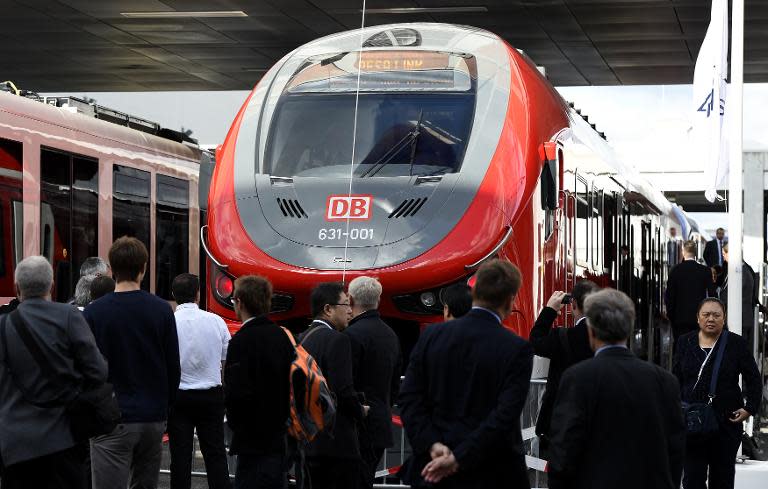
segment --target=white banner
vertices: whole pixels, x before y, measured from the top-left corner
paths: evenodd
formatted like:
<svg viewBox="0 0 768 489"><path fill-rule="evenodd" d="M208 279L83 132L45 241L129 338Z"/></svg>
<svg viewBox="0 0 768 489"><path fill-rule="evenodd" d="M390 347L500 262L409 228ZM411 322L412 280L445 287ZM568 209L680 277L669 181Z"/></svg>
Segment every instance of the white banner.
<svg viewBox="0 0 768 489"><path fill-rule="evenodd" d="M712 0L711 18L706 35L698 55L694 73L693 90L693 106L692 141L694 146L693 157L703 164L707 188L704 196L713 203L717 195L716 191L723 188L728 171L728 151L726 97L726 80L728 72L728 0Z"/></svg>

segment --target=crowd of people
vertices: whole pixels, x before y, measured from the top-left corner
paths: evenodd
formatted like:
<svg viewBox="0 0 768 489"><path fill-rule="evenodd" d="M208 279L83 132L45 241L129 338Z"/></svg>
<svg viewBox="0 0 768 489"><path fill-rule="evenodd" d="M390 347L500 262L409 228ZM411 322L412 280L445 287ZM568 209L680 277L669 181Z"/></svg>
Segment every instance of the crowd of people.
<svg viewBox="0 0 768 489"><path fill-rule="evenodd" d="M210 488L285 488L291 471L301 486L317 488L371 488L383 452L393 445L392 406L397 401L412 453L398 475L413 487L469 488L530 488L519 419L528 396L534 354L550 359L549 375L536 428L552 488L632 488L693 489L733 487L735 457L743 421L757 412L763 384L744 339L725 328L726 310L720 299L706 296L691 308L676 308L674 319L691 331L680 331L672 373L636 358L626 346L636 318L633 301L621 292L581 280L569 293L555 292L542 310L527 341L503 326L524 283L520 271L508 261L492 260L478 268L473 286L455 284L441 292L445 322L425 328L407 360L402 355L398 338L378 312L383 287L374 277L358 276L347 285L335 282L317 284L310 296L312 323L296 338L269 319L273 285L260 276L241 276L235 281L232 303L241 327L232 338L222 318L198 308L200 285L197 276L185 273L174 278L171 289L177 307L141 289L149 254L139 240L126 237L114 241L106 261L94 257L84 263L72 305L52 302L53 272L46 258L34 255L19 262L14 275L19 303L1 319L0 428L2 488L156 488L158 483L164 433L169 436L171 488L189 489L194 433L198 437ZM313 358L335 400L335 421L306 442L289 435L296 386L291 382L299 347ZM72 427L69 407L74 398L98 385L112 388L121 415L109 431L83 440ZM238 458L231 483L225 440L224 418L231 433L228 452ZM570 304L575 327L554 327L566 304ZM713 422L704 428L691 421L704 405ZM51 368L40 368L35 356L44 355ZM407 366L402 386L399 374Z"/></svg>

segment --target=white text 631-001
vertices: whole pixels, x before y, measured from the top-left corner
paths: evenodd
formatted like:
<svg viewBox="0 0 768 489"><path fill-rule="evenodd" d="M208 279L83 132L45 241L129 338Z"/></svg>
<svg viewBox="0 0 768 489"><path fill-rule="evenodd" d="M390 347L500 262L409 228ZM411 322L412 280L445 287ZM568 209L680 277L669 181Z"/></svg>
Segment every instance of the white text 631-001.
<svg viewBox="0 0 768 489"><path fill-rule="evenodd" d="M318 232L318 239L323 241L326 240L341 240L347 238L351 240L370 240L374 239L374 228L352 228L347 231L342 228L321 228Z"/></svg>

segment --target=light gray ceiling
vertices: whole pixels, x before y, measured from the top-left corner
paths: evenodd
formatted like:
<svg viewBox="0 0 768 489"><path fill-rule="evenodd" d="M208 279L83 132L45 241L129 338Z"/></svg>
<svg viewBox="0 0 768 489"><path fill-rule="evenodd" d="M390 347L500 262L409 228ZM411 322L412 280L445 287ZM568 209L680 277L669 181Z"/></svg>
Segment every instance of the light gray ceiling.
<svg viewBox="0 0 768 489"><path fill-rule="evenodd" d="M297 46L321 36L361 26L360 0L0 0L0 81L10 79L20 87L36 91L129 91L250 89L277 59ZM481 27L499 34L545 68L552 83L556 86L691 83L695 59L709 20L710 0L368 0L367 8L473 6L485 7L487 12L465 13L373 14L366 16L366 25L418 21L457 23ZM768 1L746 0L745 73L746 82L768 82ZM248 17L230 18L137 19L120 16L121 11L186 11L243 10Z"/></svg>

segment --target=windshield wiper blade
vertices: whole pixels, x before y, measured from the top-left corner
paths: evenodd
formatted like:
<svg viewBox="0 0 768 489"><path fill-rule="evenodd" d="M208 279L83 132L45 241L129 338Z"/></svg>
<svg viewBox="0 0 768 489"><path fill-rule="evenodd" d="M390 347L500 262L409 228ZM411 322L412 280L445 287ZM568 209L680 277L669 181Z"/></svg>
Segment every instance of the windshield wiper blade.
<svg viewBox="0 0 768 489"><path fill-rule="evenodd" d="M409 176L413 176L413 168L417 147L419 137L421 133L421 128L423 116L423 109L421 109L418 120L416 125L411 143L411 149L409 165Z"/></svg>
<svg viewBox="0 0 768 489"><path fill-rule="evenodd" d="M369 168L358 177L363 178L374 175L397 155L406 145L409 140L414 137L414 131L410 131L396 143Z"/></svg>

